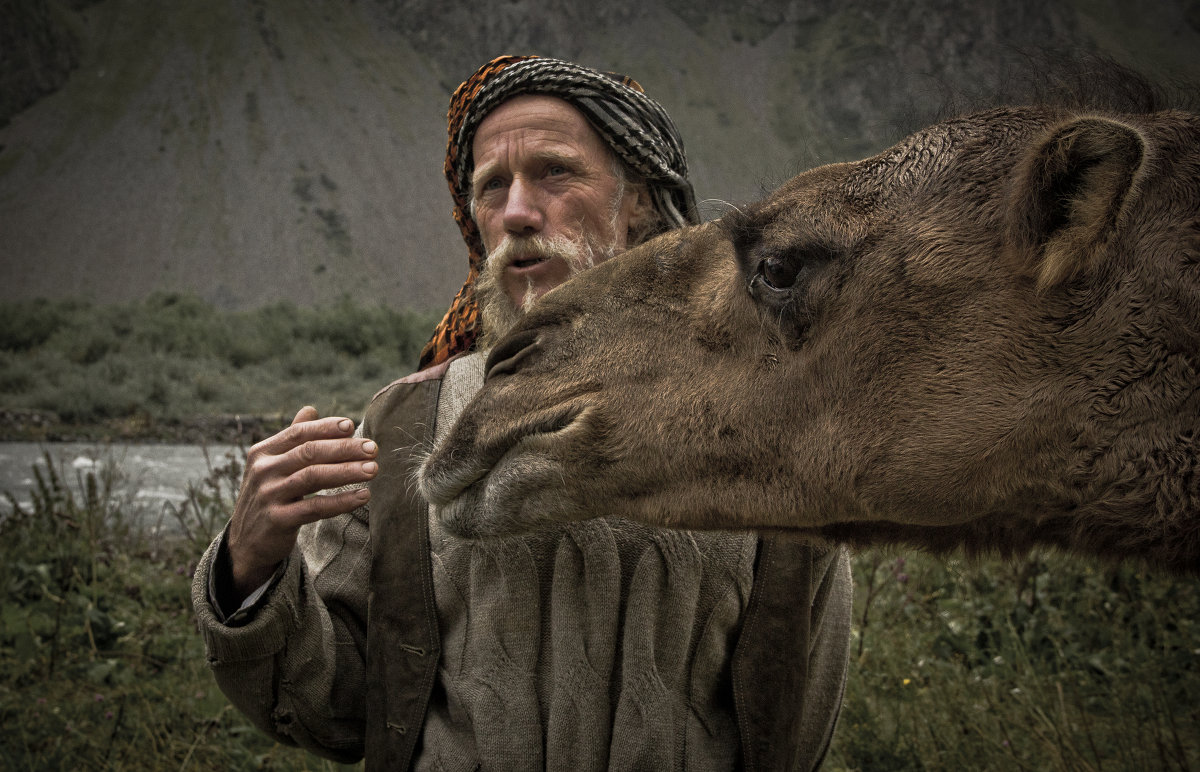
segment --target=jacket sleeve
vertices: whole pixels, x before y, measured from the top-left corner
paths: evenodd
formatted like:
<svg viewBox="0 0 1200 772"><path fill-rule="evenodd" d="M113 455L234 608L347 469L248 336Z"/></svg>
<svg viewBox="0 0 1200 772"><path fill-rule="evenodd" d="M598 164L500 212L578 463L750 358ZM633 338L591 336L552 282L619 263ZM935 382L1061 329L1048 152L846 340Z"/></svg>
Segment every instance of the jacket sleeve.
<svg viewBox="0 0 1200 772"><path fill-rule="evenodd" d="M209 581L220 553L221 537L206 552L197 569L192 588L193 604L211 668L222 691L257 727L278 740L338 761L352 762L363 757L373 725L393 726L389 706L372 706L371 695L379 696L378 672L370 673L366 655L370 589L391 578L389 600L407 610L396 598L412 596L417 620L414 624L383 617L373 622L376 628L429 628L429 644L410 648L420 655L421 667L405 671L392 656L376 657L374 667L395 675L405 673L404 681L388 682L389 691L408 694L412 703L405 720L413 724L422 718L437 660L435 612L426 600L431 597L427 535L415 540L407 529L397 536L412 555L405 561L392 554L373 565L372 529L389 522L395 528L423 527L427 509L409 494L402 502L382 493L392 488L411 493L409 468L390 462L404 446L414 453L430 440L440 383L439 372L401 380L380 391L367 409L359 431L389 449L371 489L377 512L389 513L372 525L368 506L302 527L296 548L251 613L239 612L225 625L210 598ZM409 752L418 732L406 736ZM387 506L403 508L406 518Z"/></svg>
<svg viewBox="0 0 1200 772"><path fill-rule="evenodd" d="M193 605L207 652L207 660L223 693L255 726L278 740L345 763L362 758L364 741L365 637L369 570L368 509L364 506L350 513L302 527L296 548L261 602L245 622L236 626L224 624L209 594L210 575L221 552L224 534L211 544L197 568L192 589Z"/></svg>

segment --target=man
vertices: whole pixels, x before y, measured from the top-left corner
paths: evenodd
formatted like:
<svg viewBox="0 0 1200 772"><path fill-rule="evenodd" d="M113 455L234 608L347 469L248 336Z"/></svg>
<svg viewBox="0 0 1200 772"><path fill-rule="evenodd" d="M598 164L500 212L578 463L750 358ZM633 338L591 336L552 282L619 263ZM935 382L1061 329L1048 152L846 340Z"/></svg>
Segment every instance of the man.
<svg viewBox="0 0 1200 772"><path fill-rule="evenodd" d="M411 481L423 451L447 428L482 382L482 353L469 353L479 335L484 348L531 304L570 276L660 231L696 221L681 142L668 116L635 82L553 59L503 56L484 66L458 89L451 101L446 172L472 262L468 279L423 355L423 370L377 393L357 434L348 418L318 419L312 407L301 410L290 428L252 448L233 518L198 567L192 596L214 673L230 700L268 734L333 758L352 761L365 753L368 769L806 769L818 765L830 742L847 669L850 588L845 554L753 535L658 531L617 519L585 521L538 534L485 543L464 542L443 531Z"/></svg>

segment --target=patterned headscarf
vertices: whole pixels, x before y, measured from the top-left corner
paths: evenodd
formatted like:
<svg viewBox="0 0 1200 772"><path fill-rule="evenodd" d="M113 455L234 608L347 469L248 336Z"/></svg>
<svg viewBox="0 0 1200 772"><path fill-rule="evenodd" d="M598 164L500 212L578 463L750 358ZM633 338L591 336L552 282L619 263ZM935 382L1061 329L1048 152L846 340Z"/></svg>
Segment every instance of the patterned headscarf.
<svg viewBox="0 0 1200 772"><path fill-rule="evenodd" d="M479 311L474 288L485 257L481 236L469 212L473 141L480 123L496 106L520 94L542 94L561 98L579 110L621 161L646 181L653 204L668 229L698 222L693 189L689 181L682 140L669 115L631 78L613 73L605 73L561 60L531 56L501 56L484 65L454 91L448 113L448 145L444 170L454 201L454 217L468 246L469 276L421 354L420 370L439 364L455 354L472 349L480 327Z"/></svg>

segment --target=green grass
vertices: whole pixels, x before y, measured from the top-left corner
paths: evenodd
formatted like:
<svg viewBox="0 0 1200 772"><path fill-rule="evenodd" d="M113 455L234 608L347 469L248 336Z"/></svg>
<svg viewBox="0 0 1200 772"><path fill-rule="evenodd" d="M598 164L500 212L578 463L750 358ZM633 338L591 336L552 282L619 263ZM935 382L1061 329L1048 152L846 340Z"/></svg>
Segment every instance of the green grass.
<svg viewBox="0 0 1200 772"><path fill-rule="evenodd" d="M0 305L0 408L50 417L38 425L79 434L154 435L165 427L194 424L205 416L247 414L287 420L304 404L314 404L323 414L340 413L357 418L376 389L414 370L419 352L432 331L438 316L355 304L349 298L325 307L306 308L283 302L250 311L226 312L188 295L157 294L140 301L111 305L41 300Z"/></svg>
<svg viewBox="0 0 1200 772"><path fill-rule="evenodd" d="M919 553L901 557L873 550L855 558L855 628L844 711L826 770L1200 770L1200 580L1155 573L1134 562L1114 567L1058 554L1037 554L1012 562L939 559Z"/></svg>
<svg viewBox="0 0 1200 772"><path fill-rule="evenodd" d="M1200 770L1200 581L1146 571L1137 564L1109 567L1056 555L1035 555L1017 562L974 562L872 551L855 556L855 620L845 706L826 770ZM249 725L215 688L190 611L189 584L197 558L229 513L244 459L237 451L215 461L207 480L191 488L186 501L154 515L112 495L120 469L106 462L68 486L66 472L39 464L32 503L20 506L9 496L9 515L0 519L0 755L0 768L16 770L99 769L146 770L260 769L265 770L347 769L272 741ZM160 528L135 528L148 517Z"/></svg>

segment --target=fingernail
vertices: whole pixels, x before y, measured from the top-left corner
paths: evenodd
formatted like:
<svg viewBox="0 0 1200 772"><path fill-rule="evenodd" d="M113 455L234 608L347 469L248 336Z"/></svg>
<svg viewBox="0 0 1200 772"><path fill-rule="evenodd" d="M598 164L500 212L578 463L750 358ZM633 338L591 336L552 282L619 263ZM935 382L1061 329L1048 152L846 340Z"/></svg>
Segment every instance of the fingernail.
<svg viewBox="0 0 1200 772"><path fill-rule="evenodd" d="M366 501L370 498L370 492L368 488L362 488L355 492L355 499L361 502Z"/></svg>
<svg viewBox="0 0 1200 772"><path fill-rule="evenodd" d="M352 431L354 426L352 421L348 419L344 419L339 422L338 427L341 431L346 432Z"/></svg>
<svg viewBox="0 0 1200 772"><path fill-rule="evenodd" d="M364 452L368 454L374 454L377 449L377 445L372 441L367 440L362 447Z"/></svg>
<svg viewBox="0 0 1200 772"><path fill-rule="evenodd" d="M371 461L362 464L362 471L366 474L374 474L378 469L378 463Z"/></svg>

